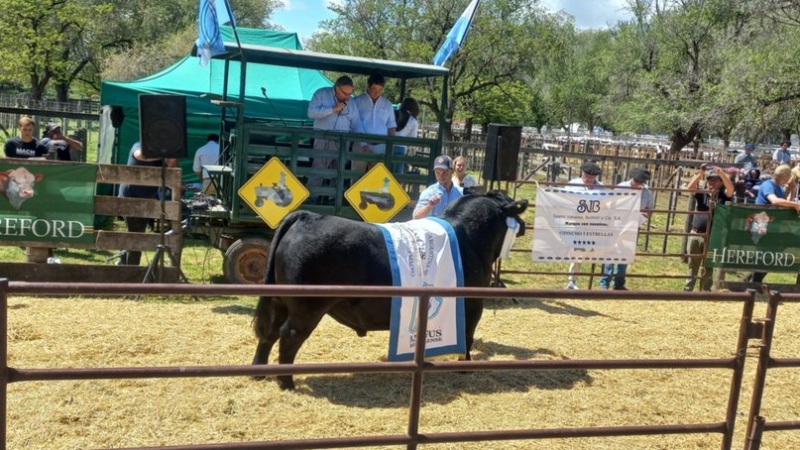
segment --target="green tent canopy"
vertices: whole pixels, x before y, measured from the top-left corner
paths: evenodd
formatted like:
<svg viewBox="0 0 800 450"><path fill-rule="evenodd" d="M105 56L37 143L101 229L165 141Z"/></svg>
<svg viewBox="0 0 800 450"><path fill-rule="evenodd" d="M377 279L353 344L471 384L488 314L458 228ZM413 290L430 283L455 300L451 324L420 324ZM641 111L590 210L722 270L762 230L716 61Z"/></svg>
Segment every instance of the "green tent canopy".
<svg viewBox="0 0 800 450"><path fill-rule="evenodd" d="M185 95L187 106L187 135L189 158L181 162L185 181L195 181L191 168L194 151L204 144L208 133L219 133L221 109L201 94L222 95L225 81L225 61L213 58L205 68L200 66L198 57L186 56L171 66L157 73L138 80L127 82L102 82L100 104L121 107L125 117L119 132L118 150L113 157L113 163L126 164L130 148L139 138L138 94L162 94ZM316 89L334 84L318 70L262 64L248 63L244 110L246 117L267 118L291 122L307 120L307 105ZM242 44L275 47L300 51L301 46L296 33L257 29L237 28L238 35ZM230 63L227 92L231 100L238 101L240 86L240 64L234 61ZM221 27L224 41L235 41L231 27Z"/></svg>

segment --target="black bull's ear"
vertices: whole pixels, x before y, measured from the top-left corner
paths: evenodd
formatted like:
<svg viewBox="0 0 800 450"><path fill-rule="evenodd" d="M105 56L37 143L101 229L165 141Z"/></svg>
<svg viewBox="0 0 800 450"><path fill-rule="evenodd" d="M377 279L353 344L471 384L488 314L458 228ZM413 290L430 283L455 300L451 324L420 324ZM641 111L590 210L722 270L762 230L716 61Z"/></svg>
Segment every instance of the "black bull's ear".
<svg viewBox="0 0 800 450"><path fill-rule="evenodd" d="M502 207L503 212L506 216L514 218L519 223L520 227L518 232L517 237L523 236L525 231L525 224L519 216L528 208L528 202L527 198L522 200L516 201L509 203Z"/></svg>

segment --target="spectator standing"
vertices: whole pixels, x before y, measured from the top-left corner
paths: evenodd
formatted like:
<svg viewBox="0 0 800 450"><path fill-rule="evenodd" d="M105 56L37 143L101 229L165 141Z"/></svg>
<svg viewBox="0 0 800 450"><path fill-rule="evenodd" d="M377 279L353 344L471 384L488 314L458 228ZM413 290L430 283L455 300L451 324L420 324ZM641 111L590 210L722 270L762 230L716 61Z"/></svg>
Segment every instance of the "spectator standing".
<svg viewBox="0 0 800 450"><path fill-rule="evenodd" d="M746 172L752 169L758 169L758 164L755 158L752 153L756 146L752 143L746 143L744 147L744 151L736 156L734 160L734 164L742 164L742 166L745 171Z"/></svg>
<svg viewBox="0 0 800 450"><path fill-rule="evenodd" d="M397 127L393 105L389 100L382 96L385 85L385 78L378 74L372 74L368 79L368 86L366 92L356 97L354 101L359 112L361 123L361 127L364 133L383 136L395 135ZM386 144L378 142L362 142L361 147L362 153L385 154L386 150ZM366 163L360 163L356 169L365 170Z"/></svg>
<svg viewBox="0 0 800 450"><path fill-rule="evenodd" d="M408 97L404 99L399 108L395 113L395 118L397 126L395 136L415 138L418 138L418 122L416 118L419 113L419 104L414 98ZM413 154L412 149L404 145L398 145L394 147L394 155L400 155ZM394 168L394 173L402 173L406 170L403 164L396 164Z"/></svg>
<svg viewBox="0 0 800 450"><path fill-rule="evenodd" d="M352 132L363 133L358 109L351 97L354 91L353 80L348 76L339 76L332 87L320 88L314 93L308 107L307 113L309 117L314 120L313 128L317 130ZM338 160L326 155L313 158L312 168L321 169L336 168ZM320 139L314 139L313 148L318 150L339 151L339 140ZM319 176L310 176L307 182L308 186L320 186L323 182L323 178Z"/></svg>
<svg viewBox="0 0 800 450"><path fill-rule="evenodd" d="M687 241L687 249L689 264L689 272L683 290L689 292L694 289L698 274L702 268L700 291L710 291L712 286L712 277L713 269L705 264L704 258L705 250L705 236L710 228L711 216L711 201L722 202L730 201L734 186L729 177L722 168L718 167L709 168L704 164L701 169L690 181L687 188L691 191L697 191L701 179L706 178L706 189L710 192L694 192L695 210L704 214L695 214L692 219L692 226Z"/></svg>
<svg viewBox="0 0 800 450"><path fill-rule="evenodd" d="M646 183L650 180L651 176L650 171L643 167L636 167L631 172L631 179L621 183L616 187L637 189L641 191L639 209L642 215L645 220L650 217L654 208L654 198L652 193ZM600 281L600 288L604 290L610 289L613 277L613 290L628 290L626 286L626 280L627 264L603 264L603 276Z"/></svg>
<svg viewBox="0 0 800 450"><path fill-rule="evenodd" d="M413 219L420 219L431 215L438 216L445 208L450 203L462 196L462 192L452 184L452 161L450 157L446 155L440 155L435 160L434 169L437 182L427 187L421 194L413 212Z"/></svg>
<svg viewBox="0 0 800 450"><path fill-rule="evenodd" d="M125 184L121 184L118 197L129 198L156 199L159 193L160 187L156 186L144 186ZM130 151L127 166L140 166L161 167L162 163L162 158L148 158L143 155L140 143L136 141ZM125 220L128 232L142 233L146 231L150 219L137 217L126 216ZM124 250L117 265L140 265L141 252ZM169 158L165 160L167 167L177 167L177 160Z"/></svg>
<svg viewBox="0 0 800 450"><path fill-rule="evenodd" d="M216 190L209 174L202 166L211 165L215 165L219 164L219 135L212 133L207 136L207 142L195 152L193 163L193 171L202 182L202 193L206 195L211 195L216 194Z"/></svg>
<svg viewBox="0 0 800 450"><path fill-rule="evenodd" d="M792 168L787 164L781 164L775 170L771 179L767 180L762 183L757 197L755 203L765 205L774 205L794 209L800 214L800 203L787 199L787 192L784 188L789 182L792 177ZM756 283L761 283L767 274L767 272L753 272L750 281Z"/></svg>
<svg viewBox="0 0 800 450"><path fill-rule="evenodd" d="M791 153L789 150L791 143L787 140L781 142L780 148L773 153L773 161L779 165L784 164L791 164Z"/></svg>
<svg viewBox="0 0 800 450"><path fill-rule="evenodd" d="M72 160L70 150L71 149L81 153L83 150L83 144L79 141L69 137L63 134L61 126L56 123L49 123L45 129L44 136L40 143L48 149L48 155L55 155L55 159L63 161L68 161Z"/></svg>
<svg viewBox="0 0 800 450"><path fill-rule="evenodd" d="M566 189L576 192L583 192L595 189L603 189L603 183L597 179L602 173L601 167L593 160L586 160L581 167L581 176L568 181ZM580 270L580 262L574 262L569 265L568 273L569 271L567 289L576 290L580 289L575 281L575 272Z"/></svg>
<svg viewBox="0 0 800 450"><path fill-rule="evenodd" d="M459 156L453 160L454 167L454 171L452 179L454 185L463 192L464 188L473 187L477 186L478 184L474 177L467 173L467 163L465 157Z"/></svg>
<svg viewBox="0 0 800 450"><path fill-rule="evenodd" d="M13 158L36 158L45 157L48 152L48 148L43 145L36 139L33 136L35 126L35 122L30 116L22 116L18 122L19 136L10 138L5 142L4 151L6 157Z"/></svg>

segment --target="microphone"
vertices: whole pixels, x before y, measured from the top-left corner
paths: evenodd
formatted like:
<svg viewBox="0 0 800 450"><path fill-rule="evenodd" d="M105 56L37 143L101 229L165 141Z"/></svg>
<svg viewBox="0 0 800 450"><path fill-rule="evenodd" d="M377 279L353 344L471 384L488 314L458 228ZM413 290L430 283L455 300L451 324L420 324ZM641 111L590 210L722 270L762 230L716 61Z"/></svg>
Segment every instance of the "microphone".
<svg viewBox="0 0 800 450"><path fill-rule="evenodd" d="M265 99L269 104L273 110L273 112L284 126L289 126L286 122L281 115L279 111L275 106L269 97L268 98L266 87L262 86L261 89L262 94Z"/></svg>

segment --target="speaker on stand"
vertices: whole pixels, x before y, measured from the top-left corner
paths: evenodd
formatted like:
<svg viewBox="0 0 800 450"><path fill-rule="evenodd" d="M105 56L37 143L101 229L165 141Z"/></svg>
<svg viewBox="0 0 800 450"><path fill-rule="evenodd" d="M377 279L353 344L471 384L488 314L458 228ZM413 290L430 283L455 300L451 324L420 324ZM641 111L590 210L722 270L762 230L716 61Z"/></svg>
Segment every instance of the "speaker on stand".
<svg viewBox="0 0 800 450"><path fill-rule="evenodd" d="M188 283L188 279L182 271L177 259L166 242L166 216L165 199L167 190L166 183L166 159L171 158L180 159L188 156L186 126L186 97L181 95L157 95L141 94L139 98L140 142L142 155L146 158L161 158L160 215L159 231L160 235L160 242L144 276L143 284L149 281L161 282L163 275L162 270L167 256L173 267L177 268L180 281Z"/></svg>
<svg viewBox="0 0 800 450"><path fill-rule="evenodd" d="M494 181L513 181L517 180L518 159L521 143L521 138L522 126L513 126L493 123L489 124L486 143L483 176L484 182L489 184L489 189L494 189Z"/></svg>
<svg viewBox="0 0 800 450"><path fill-rule="evenodd" d="M182 95L159 95L141 94L139 98L140 142L143 156L147 158L183 158L188 157L186 125L186 97Z"/></svg>

